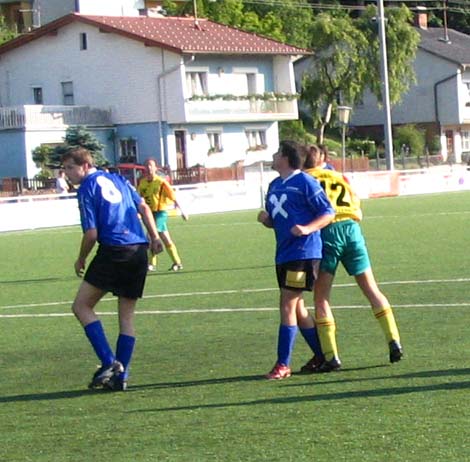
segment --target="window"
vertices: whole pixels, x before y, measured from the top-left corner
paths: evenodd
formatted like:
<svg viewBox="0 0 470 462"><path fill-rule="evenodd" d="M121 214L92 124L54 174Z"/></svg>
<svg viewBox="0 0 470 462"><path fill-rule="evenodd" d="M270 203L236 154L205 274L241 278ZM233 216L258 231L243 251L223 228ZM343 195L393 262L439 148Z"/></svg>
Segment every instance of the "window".
<svg viewBox="0 0 470 462"><path fill-rule="evenodd" d="M62 82L61 84L62 88L63 102L64 105L74 105L74 97L73 86L73 82L69 81L70 82Z"/></svg>
<svg viewBox="0 0 470 462"><path fill-rule="evenodd" d="M470 150L470 131L462 131L461 133L461 137L462 151L467 152L469 152Z"/></svg>
<svg viewBox="0 0 470 462"><path fill-rule="evenodd" d="M137 146L137 140L133 138L124 138L120 140L120 162L131 163L137 163L137 155L138 151Z"/></svg>
<svg viewBox="0 0 470 462"><path fill-rule="evenodd" d="M209 154L223 151L222 140L222 133L217 131L212 131L214 132L208 132L207 134L209 141L209 150L208 152Z"/></svg>
<svg viewBox="0 0 470 462"><path fill-rule="evenodd" d="M187 88L189 97L196 95L208 95L207 78L207 72L203 71L203 72L186 72Z"/></svg>
<svg viewBox="0 0 470 462"><path fill-rule="evenodd" d="M43 103L43 92L42 87L33 87L33 98L34 104L38 105L42 105Z"/></svg>
<svg viewBox="0 0 470 462"><path fill-rule="evenodd" d="M248 144L248 150L251 151L263 150L267 148L266 133L266 129L246 129L245 132L247 138Z"/></svg>
<svg viewBox="0 0 470 462"><path fill-rule="evenodd" d="M248 73L246 74L247 82L247 91L248 95L252 95L257 93L257 78L256 80L257 74L255 73Z"/></svg>
<svg viewBox="0 0 470 462"><path fill-rule="evenodd" d="M85 33L81 33L79 34L80 40L80 50L87 50L87 34Z"/></svg>

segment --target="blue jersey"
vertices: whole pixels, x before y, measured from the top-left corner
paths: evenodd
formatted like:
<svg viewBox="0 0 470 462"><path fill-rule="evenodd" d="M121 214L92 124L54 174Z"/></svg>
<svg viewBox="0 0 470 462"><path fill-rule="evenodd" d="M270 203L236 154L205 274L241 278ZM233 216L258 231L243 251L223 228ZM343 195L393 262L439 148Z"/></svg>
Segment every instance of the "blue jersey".
<svg viewBox="0 0 470 462"><path fill-rule="evenodd" d="M81 184L78 190L77 195L83 232L93 228L97 230L98 242L105 245L130 245L148 242L138 216L138 207L142 200L140 196L127 180L120 175L97 171L88 175Z"/></svg>
<svg viewBox="0 0 470 462"><path fill-rule="evenodd" d="M295 260L320 259L322 255L322 244L320 232L316 231L306 236L294 236L290 230L295 225L305 225L322 215L329 214L334 215L334 211L326 195L317 180L303 172L296 171L286 179L279 177L270 183L266 198L266 209L272 220L276 238L276 264L284 263Z"/></svg>

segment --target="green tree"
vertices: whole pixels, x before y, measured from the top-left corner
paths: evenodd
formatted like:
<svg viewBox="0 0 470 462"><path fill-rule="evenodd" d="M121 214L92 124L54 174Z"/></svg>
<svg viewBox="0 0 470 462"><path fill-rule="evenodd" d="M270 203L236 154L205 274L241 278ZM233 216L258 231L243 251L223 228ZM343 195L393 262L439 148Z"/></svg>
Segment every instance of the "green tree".
<svg viewBox="0 0 470 462"><path fill-rule="evenodd" d="M318 143L323 143L324 131L340 98L350 104L358 101L364 90L368 64L363 58L364 52L368 45L365 37L356 26L354 20L346 14L335 16L323 13L316 16L312 29L312 34L314 46L314 55L310 72L304 74L302 81L302 87L301 100L309 107Z"/></svg>
<svg viewBox="0 0 470 462"><path fill-rule="evenodd" d="M66 135L64 139L64 143L52 149L42 149L36 148L33 152L33 159L37 164L41 163L45 168L52 169L56 169L61 167L61 162L62 156L70 147L83 147L87 149L91 152L95 162L95 165L99 167L109 165L109 163L104 157L102 153L104 146L90 133L80 126L70 127L66 130Z"/></svg>
<svg viewBox="0 0 470 462"><path fill-rule="evenodd" d="M392 105L399 103L403 94L407 92L411 84L416 82L413 64L420 38L418 33L411 25L413 13L404 5L399 8L392 8L386 9L386 38L389 78L389 91L390 101ZM375 18L377 14L376 8L370 5L358 21L358 28L364 34L369 45L365 50L365 58L369 64L367 74L367 86L382 103L379 43Z"/></svg>
<svg viewBox="0 0 470 462"><path fill-rule="evenodd" d="M375 6L369 6L360 18L354 19L344 13L337 13L333 15L322 13L315 17L312 29L312 39L314 54L311 70L303 76L301 100L310 108L314 127L317 133L317 142L322 143L325 128L329 123L333 112L338 104L354 105L358 103L366 89L370 89L377 97L380 103L382 98L381 89L379 42L376 22L372 19L378 15ZM402 95L415 80L413 65L419 39L419 35L410 24L411 12L403 5L401 8L391 8L386 10L387 21L386 34L389 74L390 100L393 105L399 102Z"/></svg>
<svg viewBox="0 0 470 462"><path fill-rule="evenodd" d="M11 30L6 24L4 16L0 16L0 44L5 42L14 38L18 35L15 31Z"/></svg>
<svg viewBox="0 0 470 462"><path fill-rule="evenodd" d="M52 172L50 168L50 157L53 151L52 147L45 145L40 145L33 150L32 154L32 158L38 168L40 168L40 172L35 177L40 178L47 179L53 176Z"/></svg>
<svg viewBox="0 0 470 462"><path fill-rule="evenodd" d="M256 32L271 38L300 47L307 48L311 45L311 35L310 30L313 20L313 15L312 10L307 0L285 0L282 2L277 1L249 2L245 3L245 12L253 12L257 14L260 19L260 29Z"/></svg>

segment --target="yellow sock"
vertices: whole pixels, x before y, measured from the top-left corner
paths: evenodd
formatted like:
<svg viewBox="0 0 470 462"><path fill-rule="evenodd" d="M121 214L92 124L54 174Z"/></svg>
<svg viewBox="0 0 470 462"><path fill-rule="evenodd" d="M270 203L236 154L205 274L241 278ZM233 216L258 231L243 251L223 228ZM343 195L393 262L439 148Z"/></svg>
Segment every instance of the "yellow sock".
<svg viewBox="0 0 470 462"><path fill-rule="evenodd" d="M157 255L155 255L150 252L149 255L149 264L155 267L156 267L158 262L157 258Z"/></svg>
<svg viewBox="0 0 470 462"><path fill-rule="evenodd" d="M400 341L399 333L394 316L393 312L391 307L381 307L379 308L373 308L373 312L375 317L378 321L386 337L387 343L393 340Z"/></svg>
<svg viewBox="0 0 470 462"><path fill-rule="evenodd" d="M175 264L181 264L181 260L180 258L176 247L175 244L172 244L168 246L167 245L166 249L171 258Z"/></svg>
<svg viewBox="0 0 470 462"><path fill-rule="evenodd" d="M336 340L336 326L334 318L324 317L326 318L316 318L315 321L323 353L325 357L325 360L329 361L335 357L338 358L338 352Z"/></svg>

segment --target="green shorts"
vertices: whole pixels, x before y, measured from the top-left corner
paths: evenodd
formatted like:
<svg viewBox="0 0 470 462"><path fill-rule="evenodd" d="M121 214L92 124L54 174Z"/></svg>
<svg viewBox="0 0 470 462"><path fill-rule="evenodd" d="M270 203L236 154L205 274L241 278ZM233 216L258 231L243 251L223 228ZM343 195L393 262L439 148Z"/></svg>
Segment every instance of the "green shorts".
<svg viewBox="0 0 470 462"><path fill-rule="evenodd" d="M167 226L168 215L167 211L159 211L153 213L155 219L157 231L159 232L163 232L168 231L168 224Z"/></svg>
<svg viewBox="0 0 470 462"><path fill-rule="evenodd" d="M344 267L350 276L355 276L363 273L370 268L370 261L364 238L359 224L353 220L346 220L330 224L321 230L321 234L323 243L323 254L320 269L334 275L340 262Z"/></svg>

